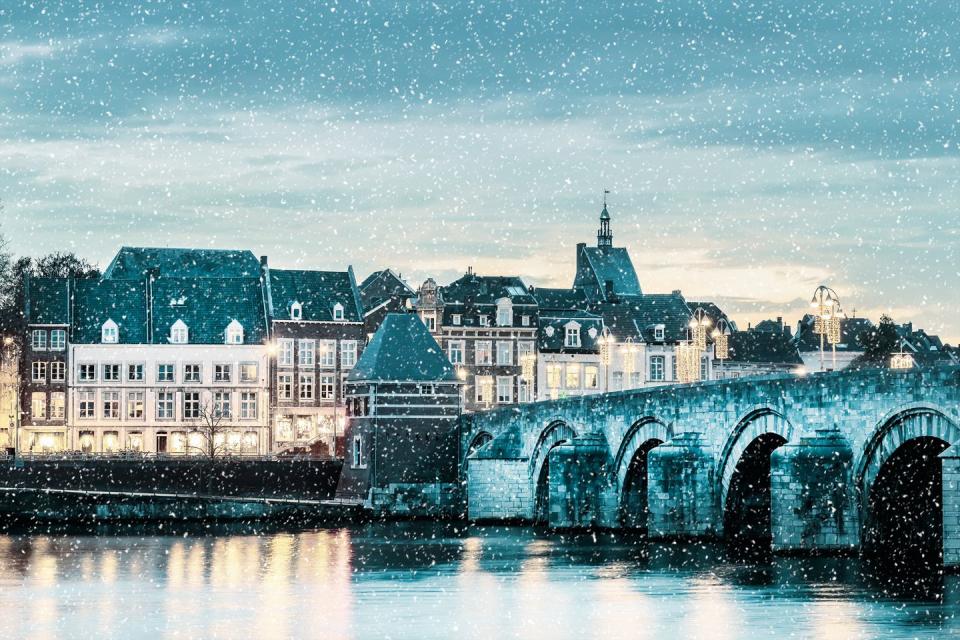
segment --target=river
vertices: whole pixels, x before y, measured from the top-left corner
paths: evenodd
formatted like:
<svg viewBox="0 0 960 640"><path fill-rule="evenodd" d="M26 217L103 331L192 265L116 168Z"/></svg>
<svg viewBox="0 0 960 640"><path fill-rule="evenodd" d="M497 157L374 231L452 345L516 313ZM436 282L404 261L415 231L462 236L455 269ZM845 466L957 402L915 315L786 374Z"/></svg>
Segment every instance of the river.
<svg viewBox="0 0 960 640"><path fill-rule="evenodd" d="M892 592L888 582L863 578L857 558L774 558L749 564L727 561L723 547L711 544L647 544L640 538L608 534L567 536L519 527L487 527L429 523L378 523L358 527L287 532L223 526L160 527L43 533L27 531L0 536L0 608L6 637L211 638L605 638L832 638L921 637L960 632L960 581L954 576L936 580L923 591Z"/></svg>

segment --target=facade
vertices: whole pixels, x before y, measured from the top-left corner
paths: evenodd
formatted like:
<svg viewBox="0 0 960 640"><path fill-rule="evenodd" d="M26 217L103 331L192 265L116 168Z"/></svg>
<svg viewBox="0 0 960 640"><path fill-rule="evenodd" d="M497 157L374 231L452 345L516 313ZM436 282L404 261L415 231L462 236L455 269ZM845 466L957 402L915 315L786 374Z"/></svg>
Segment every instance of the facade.
<svg viewBox="0 0 960 640"><path fill-rule="evenodd" d="M273 451L294 454L327 455L342 454L345 413L343 389L344 380L358 360L366 342L362 307L352 268L340 272L270 269L264 258L270 324L273 337L270 364L270 396Z"/></svg>
<svg viewBox="0 0 960 640"><path fill-rule="evenodd" d="M8 451L15 446L20 420L19 388L20 384L19 362L20 350L13 336L4 336L0 342L0 452Z"/></svg>
<svg viewBox="0 0 960 640"><path fill-rule="evenodd" d="M458 471L460 434L458 424L461 411L461 383L452 365L420 319L414 314L389 314L348 377L346 387L348 415L347 428L347 454L337 493L338 498L361 500L376 511L397 515L429 515L454 513L460 510Z"/></svg>
<svg viewBox="0 0 960 640"><path fill-rule="evenodd" d="M600 345L605 336L602 317L584 310L588 306L583 292L576 289L561 289L537 288L530 291L538 303L539 313L537 348L536 400L543 400L592 394L605 391L609 385L609 368L602 362Z"/></svg>
<svg viewBox="0 0 960 640"><path fill-rule="evenodd" d="M388 314L405 312L409 301L416 297L416 293L405 283L400 274L394 273L390 268L371 273L358 287L363 308L364 328L368 341Z"/></svg>
<svg viewBox="0 0 960 640"><path fill-rule="evenodd" d="M804 365L787 326L781 331L767 331L757 328L744 331L733 331L728 337L728 358L723 360L713 359L714 379L731 379L750 376L757 376L784 373L797 373L804 370Z"/></svg>
<svg viewBox="0 0 960 640"><path fill-rule="evenodd" d="M414 306L423 323L437 340L463 381L464 407L467 411L483 410L494 406L530 402L534 400L536 344L538 325L538 305L520 278L509 276L479 276L470 269L463 277L440 289L429 279L421 287ZM527 376L522 366L527 361Z"/></svg>

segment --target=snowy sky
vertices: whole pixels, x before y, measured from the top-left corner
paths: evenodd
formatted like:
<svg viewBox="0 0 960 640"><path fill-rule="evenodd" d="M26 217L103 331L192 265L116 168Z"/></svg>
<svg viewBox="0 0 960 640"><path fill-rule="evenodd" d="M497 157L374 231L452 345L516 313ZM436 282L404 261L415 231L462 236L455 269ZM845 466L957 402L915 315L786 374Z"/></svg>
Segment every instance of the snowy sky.
<svg viewBox="0 0 960 640"><path fill-rule="evenodd" d="M955 0L808 2L624 2L529 2L510 9L494 3L397 3L129 2L24 4L0 2L0 195L5 203L1 227L18 255L72 248L104 266L120 245L247 247L279 266L342 268L352 263L360 276L385 265L401 270L414 285L428 274L446 283L472 265L481 273L520 274L531 284L566 286L572 281L576 241L594 241L602 189L609 188L616 244L629 247L646 292L682 290L689 299L714 299L742 323L782 314L795 321L820 281L837 288L849 313L914 321L956 343L960 337L960 164L957 151L960 10Z"/></svg>

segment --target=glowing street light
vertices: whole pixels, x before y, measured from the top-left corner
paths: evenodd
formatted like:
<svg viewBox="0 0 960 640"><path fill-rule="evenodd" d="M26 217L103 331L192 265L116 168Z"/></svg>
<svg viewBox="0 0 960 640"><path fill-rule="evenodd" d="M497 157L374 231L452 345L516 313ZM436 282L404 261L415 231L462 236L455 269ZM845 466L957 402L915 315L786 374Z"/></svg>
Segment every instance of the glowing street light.
<svg viewBox="0 0 960 640"><path fill-rule="evenodd" d="M722 372L724 361L729 358L729 336L731 332L729 325L726 319L720 318L712 334L714 345L714 358L720 361L720 368Z"/></svg>
<svg viewBox="0 0 960 640"><path fill-rule="evenodd" d="M712 322L702 307L698 307L693 313L689 325L692 331L692 342L701 352L706 350L707 342L707 332Z"/></svg>
<svg viewBox="0 0 960 640"><path fill-rule="evenodd" d="M911 353L904 352L904 340L900 339L900 351L891 357L890 368L897 370L904 370L914 368L915 361Z"/></svg>
<svg viewBox="0 0 960 640"><path fill-rule="evenodd" d="M604 391L608 393L609 389L610 369L612 361L612 355L615 343L615 339L609 329L605 327L599 340L600 360L604 367L605 375L605 386Z"/></svg>
<svg viewBox="0 0 960 640"><path fill-rule="evenodd" d="M820 371L824 370L824 354L825 342L829 342L832 348L832 369L836 370L836 346L841 340L841 317L842 311L839 297L833 289L821 284L816 290L811 300L811 306L815 311L815 321L814 330L820 337Z"/></svg>

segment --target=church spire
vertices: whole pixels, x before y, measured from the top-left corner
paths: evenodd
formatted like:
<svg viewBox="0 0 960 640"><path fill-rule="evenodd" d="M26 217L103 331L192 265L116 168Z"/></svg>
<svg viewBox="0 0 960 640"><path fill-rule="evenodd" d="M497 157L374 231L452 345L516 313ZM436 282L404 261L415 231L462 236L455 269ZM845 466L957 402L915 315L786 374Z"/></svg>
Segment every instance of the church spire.
<svg viewBox="0 0 960 640"><path fill-rule="evenodd" d="M600 217L600 228L597 234L597 246L601 248L608 247L612 247L612 231L610 225L610 215L607 208L606 196L611 192L608 190L604 190L603 203L603 208Z"/></svg>

